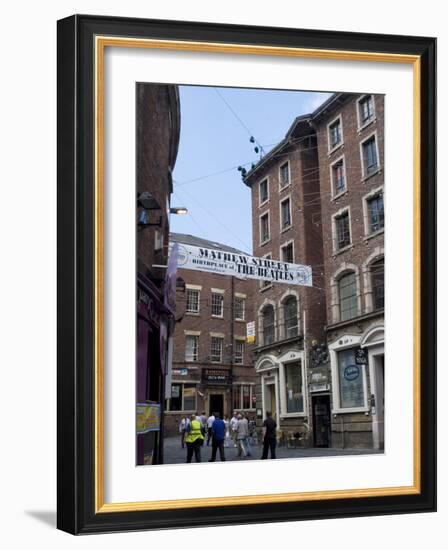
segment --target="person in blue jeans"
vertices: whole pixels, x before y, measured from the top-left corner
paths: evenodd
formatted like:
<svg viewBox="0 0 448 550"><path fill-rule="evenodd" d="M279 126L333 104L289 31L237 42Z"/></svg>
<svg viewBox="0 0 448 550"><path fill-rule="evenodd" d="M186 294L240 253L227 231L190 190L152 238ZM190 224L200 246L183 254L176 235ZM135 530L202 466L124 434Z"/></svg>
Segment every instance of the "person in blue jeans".
<svg viewBox="0 0 448 550"><path fill-rule="evenodd" d="M225 423L220 417L219 413L215 413L215 418L211 427L212 431L212 454L211 458L208 462L216 462L216 457L217 451L219 448L220 457L221 461L226 461L225 456L224 445L226 429Z"/></svg>

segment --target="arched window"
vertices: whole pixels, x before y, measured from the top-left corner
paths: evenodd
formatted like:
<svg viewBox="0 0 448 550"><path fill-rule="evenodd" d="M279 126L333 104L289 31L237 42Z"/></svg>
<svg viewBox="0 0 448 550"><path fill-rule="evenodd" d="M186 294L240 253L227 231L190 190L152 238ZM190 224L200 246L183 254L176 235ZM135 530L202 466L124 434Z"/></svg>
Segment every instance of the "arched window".
<svg viewBox="0 0 448 550"><path fill-rule="evenodd" d="M283 303L284 319L284 324L285 338L290 338L294 337L298 335L298 325L297 304L297 300L295 296L290 296L285 299Z"/></svg>
<svg viewBox="0 0 448 550"><path fill-rule="evenodd" d="M373 310L384 309L384 257L375 262L370 265L371 283L372 292Z"/></svg>
<svg viewBox="0 0 448 550"><path fill-rule="evenodd" d="M344 275L340 278L338 283L340 311L340 321L345 321L357 316L358 312L356 282L356 277L354 272L351 272Z"/></svg>
<svg viewBox="0 0 448 550"><path fill-rule="evenodd" d="M273 343L275 338L275 322L274 309L272 305L266 305L263 310L262 315L263 337L263 344L266 345Z"/></svg>

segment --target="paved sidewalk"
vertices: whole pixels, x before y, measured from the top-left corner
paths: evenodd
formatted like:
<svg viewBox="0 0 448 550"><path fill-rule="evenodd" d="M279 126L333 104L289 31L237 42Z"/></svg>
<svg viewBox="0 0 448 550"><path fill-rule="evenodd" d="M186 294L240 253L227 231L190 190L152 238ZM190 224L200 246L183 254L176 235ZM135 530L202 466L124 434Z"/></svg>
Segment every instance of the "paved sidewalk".
<svg viewBox="0 0 448 550"><path fill-rule="evenodd" d="M311 448L295 448L291 449L281 446L276 449L277 458L296 458L317 457L338 456L357 455L382 454L382 451L361 449ZM180 437L174 437L166 438L164 444L164 464L175 464L186 463L187 448L181 449ZM261 460L262 448L259 444L252 447L252 457L237 457L237 448L231 447L225 447L226 461L255 460ZM209 448L204 441L201 451L202 462L207 462L211 457L211 441ZM219 450L216 457L219 462Z"/></svg>

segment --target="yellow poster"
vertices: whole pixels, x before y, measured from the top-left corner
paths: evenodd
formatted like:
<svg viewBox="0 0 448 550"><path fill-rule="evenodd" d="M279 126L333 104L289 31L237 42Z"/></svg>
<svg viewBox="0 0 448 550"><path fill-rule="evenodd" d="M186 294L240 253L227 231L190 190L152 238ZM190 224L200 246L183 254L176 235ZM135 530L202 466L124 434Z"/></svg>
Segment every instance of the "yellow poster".
<svg viewBox="0 0 448 550"><path fill-rule="evenodd" d="M137 403L136 420L136 428L138 434L146 433L150 431L160 431L160 403Z"/></svg>

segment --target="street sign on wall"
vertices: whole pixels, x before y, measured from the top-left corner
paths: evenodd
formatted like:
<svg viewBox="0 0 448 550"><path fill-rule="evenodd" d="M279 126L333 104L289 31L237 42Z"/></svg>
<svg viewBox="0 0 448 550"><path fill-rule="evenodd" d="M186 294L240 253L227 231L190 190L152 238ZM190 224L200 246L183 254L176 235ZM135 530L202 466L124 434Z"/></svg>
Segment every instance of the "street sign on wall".
<svg viewBox="0 0 448 550"><path fill-rule="evenodd" d="M267 281L271 283L284 283L290 285L312 286L312 270L310 266L290 263L247 255L242 253L236 253L178 243L178 250L177 267L187 269L202 271L230 276Z"/></svg>

